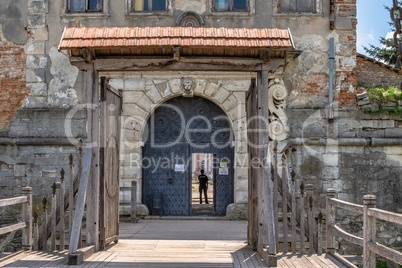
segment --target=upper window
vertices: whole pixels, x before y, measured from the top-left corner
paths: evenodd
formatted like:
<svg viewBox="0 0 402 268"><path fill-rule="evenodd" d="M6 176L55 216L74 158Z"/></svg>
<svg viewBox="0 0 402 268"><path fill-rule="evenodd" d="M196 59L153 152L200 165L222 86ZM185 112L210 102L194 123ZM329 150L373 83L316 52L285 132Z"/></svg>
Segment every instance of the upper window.
<svg viewBox="0 0 402 268"><path fill-rule="evenodd" d="M316 8L315 4L316 0L281 0L279 3L279 9L281 13L314 13L316 12Z"/></svg>
<svg viewBox="0 0 402 268"><path fill-rule="evenodd" d="M70 12L98 12L102 11L102 0L67 0L67 11Z"/></svg>
<svg viewBox="0 0 402 268"><path fill-rule="evenodd" d="M214 10L217 11L247 11L249 8L248 4L248 0L214 0Z"/></svg>
<svg viewBox="0 0 402 268"><path fill-rule="evenodd" d="M167 7L166 0L131 0L131 11L133 12L150 11L148 12L157 11L166 11L167 9Z"/></svg>

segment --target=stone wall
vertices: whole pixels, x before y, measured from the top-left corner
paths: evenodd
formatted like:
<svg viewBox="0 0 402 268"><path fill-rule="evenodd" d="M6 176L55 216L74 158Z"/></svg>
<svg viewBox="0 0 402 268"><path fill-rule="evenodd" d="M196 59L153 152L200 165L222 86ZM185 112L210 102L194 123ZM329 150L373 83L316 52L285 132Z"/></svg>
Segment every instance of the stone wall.
<svg viewBox="0 0 402 268"><path fill-rule="evenodd" d="M383 63L376 61L376 60L360 54L357 54L357 72L358 82L362 83L366 86L391 85L399 85L402 81L401 77L402 71L389 66Z"/></svg>

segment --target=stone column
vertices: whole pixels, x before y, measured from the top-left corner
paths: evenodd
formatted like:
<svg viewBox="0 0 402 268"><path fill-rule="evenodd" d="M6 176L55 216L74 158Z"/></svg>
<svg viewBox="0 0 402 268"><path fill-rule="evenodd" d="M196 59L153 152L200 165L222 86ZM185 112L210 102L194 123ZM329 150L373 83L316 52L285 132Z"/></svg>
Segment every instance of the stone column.
<svg viewBox="0 0 402 268"><path fill-rule="evenodd" d="M48 39L48 31L46 19L48 11L48 0L28 0L28 19L27 26L28 38L25 51L27 56L26 67L26 78L27 86L31 91L30 95L26 98L25 107L35 108L47 106L47 97L48 89L45 77L47 66L46 43Z"/></svg>

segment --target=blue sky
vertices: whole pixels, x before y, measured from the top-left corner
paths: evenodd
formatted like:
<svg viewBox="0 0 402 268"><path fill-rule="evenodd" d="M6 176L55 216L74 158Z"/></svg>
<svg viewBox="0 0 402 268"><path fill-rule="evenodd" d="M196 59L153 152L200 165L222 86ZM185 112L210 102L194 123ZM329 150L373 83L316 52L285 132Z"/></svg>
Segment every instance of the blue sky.
<svg viewBox="0 0 402 268"><path fill-rule="evenodd" d="M363 49L361 45L368 46L368 44L372 44L376 46L380 46L378 39L381 37L385 37L388 32L390 32L391 28L388 23L390 20L390 16L388 11L383 6L393 6L393 0L357 0L357 17L358 21L357 28L357 52L364 54L366 54Z"/></svg>

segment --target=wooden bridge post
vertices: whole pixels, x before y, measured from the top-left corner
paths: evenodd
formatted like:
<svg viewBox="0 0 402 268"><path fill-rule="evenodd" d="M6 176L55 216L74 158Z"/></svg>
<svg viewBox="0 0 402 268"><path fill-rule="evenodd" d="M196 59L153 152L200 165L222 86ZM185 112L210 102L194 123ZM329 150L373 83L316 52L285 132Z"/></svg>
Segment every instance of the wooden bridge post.
<svg viewBox="0 0 402 268"><path fill-rule="evenodd" d="M38 216L36 212L34 212L33 215L33 250L37 251L38 249L39 251L39 233L38 220Z"/></svg>
<svg viewBox="0 0 402 268"><path fill-rule="evenodd" d="M64 250L65 246L65 204L64 200L65 194L65 184L64 180L65 172L63 168L60 173L61 174L61 178L59 194L59 204L60 212L59 229L60 245L59 250L62 251Z"/></svg>
<svg viewBox="0 0 402 268"><path fill-rule="evenodd" d="M288 253L288 193L288 168L286 162L286 157L283 153L281 158L282 164L282 210L283 218L282 216L283 228L283 253Z"/></svg>
<svg viewBox="0 0 402 268"><path fill-rule="evenodd" d="M44 250L48 250L47 242L48 238L47 233L47 224L48 220L47 209L47 200L45 196L42 200L43 207L42 224L42 249Z"/></svg>
<svg viewBox="0 0 402 268"><path fill-rule="evenodd" d="M299 209L300 213L300 254L303 255L305 254L305 237L306 239L305 232L305 193L304 191L305 187L303 181L300 186L300 205Z"/></svg>
<svg viewBox="0 0 402 268"><path fill-rule="evenodd" d="M53 252L56 248L56 244L57 216L57 204L58 206L57 198L60 193L60 182L55 182L52 187L53 189L52 200L51 207L52 213L51 211L52 216L51 221L51 249Z"/></svg>
<svg viewBox="0 0 402 268"><path fill-rule="evenodd" d="M279 231L278 208L278 171L277 155L278 149L277 151L278 141L274 139L273 143L274 147L273 148L272 161L273 163L271 172L273 177L273 206L275 233L274 232L275 237L276 249L278 248L279 235Z"/></svg>
<svg viewBox="0 0 402 268"><path fill-rule="evenodd" d="M321 211L318 215L318 220L317 233L318 237L317 246L317 253L318 255L322 255L323 250L322 243L323 238L322 236L322 232L323 216Z"/></svg>
<svg viewBox="0 0 402 268"><path fill-rule="evenodd" d="M292 242L292 253L295 254L296 254L296 245L297 241L296 236L296 220L297 216L296 211L296 183L295 179L296 175L293 169L291 172L291 208L292 212L291 219Z"/></svg>
<svg viewBox="0 0 402 268"><path fill-rule="evenodd" d="M268 101L268 84L269 80L268 75L268 70L263 70L258 73L258 88L257 92L258 112L258 129L259 133L258 140L258 147L259 167L257 172L259 188L258 195L259 220L258 239L258 248L268 266L273 267L277 267L277 246L275 234L275 228L273 198L272 165L268 145L269 145L268 124L269 113L267 105Z"/></svg>
<svg viewBox="0 0 402 268"><path fill-rule="evenodd" d="M331 198L335 198L336 194L336 190L332 188L328 188L326 192L326 218L327 216L326 223L326 252L329 253L334 254L335 252L334 239L333 233L331 228L335 225L335 207L329 203Z"/></svg>
<svg viewBox="0 0 402 268"><path fill-rule="evenodd" d="M307 212L308 218L308 230L309 242L309 254L313 254L314 250L314 238L313 236L315 232L314 231L315 224L313 216L313 203L314 199L313 198L314 186L311 184L307 184L306 187L306 191L308 203L308 214Z"/></svg>
<svg viewBox="0 0 402 268"><path fill-rule="evenodd" d="M26 227L22 229L22 246L23 250L31 250L32 248L32 187L26 186L28 187L23 187L23 194L27 196L27 202L23 204L23 210L22 210L25 223L26 223Z"/></svg>
<svg viewBox="0 0 402 268"><path fill-rule="evenodd" d="M376 218L368 215L369 208L376 208L376 195L364 195L363 200L363 241L364 239L363 246L363 267L368 268L376 268L376 255L374 252L370 251L368 247L368 243L372 242L376 242Z"/></svg>
<svg viewBox="0 0 402 268"><path fill-rule="evenodd" d="M136 223L137 221L136 217L137 211L137 183L136 181L132 181L131 184L131 221L132 223Z"/></svg>
<svg viewBox="0 0 402 268"><path fill-rule="evenodd" d="M69 197L68 202L69 202L68 206L69 216L69 234L71 234L72 224L73 220L74 196L74 161L73 156L71 153L69 157L70 174L69 189L68 188Z"/></svg>

